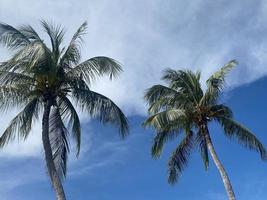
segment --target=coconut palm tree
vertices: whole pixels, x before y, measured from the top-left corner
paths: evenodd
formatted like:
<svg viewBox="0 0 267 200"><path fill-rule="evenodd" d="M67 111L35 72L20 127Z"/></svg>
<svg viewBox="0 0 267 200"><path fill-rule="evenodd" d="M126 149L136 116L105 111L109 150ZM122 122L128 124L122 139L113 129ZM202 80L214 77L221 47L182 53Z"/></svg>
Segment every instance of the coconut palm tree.
<svg viewBox="0 0 267 200"><path fill-rule="evenodd" d="M8 49L13 50L13 54L11 58L5 62L1 63L0 70L0 107L2 111L16 107L21 109L17 116L12 120L0 138L0 147L4 147L8 143L16 138L27 139L33 125L33 121L37 120L40 115L42 115L42 138L45 157L48 172L58 200L64 200L66 199L61 180L66 176L67 165L67 161L69 150L69 136L72 135L73 140L76 144L78 157L81 141L81 130L79 117L75 108L76 106L93 118L97 118L103 123L110 123L116 125L122 138L126 136L128 132L128 126L126 117L117 105L111 100L103 95L91 90L90 85L95 79L104 75L108 75L111 79L116 76L122 71L120 64L116 61L110 58L101 56L91 58L81 62L81 45L83 41L83 36L86 32L87 26L86 22L80 26L68 45L62 48L64 31L61 27L45 21L41 21L42 28L47 34L51 43L50 47L45 43L31 26L25 25L15 28L7 24L0 24L0 42L5 45Z"/></svg>
<svg viewBox="0 0 267 200"><path fill-rule="evenodd" d="M188 159L193 148L198 146L206 169L208 168L210 155L219 171L229 198L231 200L235 200L235 195L231 184L227 174L215 151L211 138L209 130L209 123L214 121L219 123L223 128L225 136L231 139L236 139L241 144L260 153L262 159L266 159L266 150L262 144L251 131L233 119L233 114L230 108L223 104L219 103L219 97L224 86L226 74L237 64L234 60L228 63L210 77L207 81L207 90L202 90L200 82L200 73L187 70L177 70L167 69L164 73L162 79L167 82L168 86L160 85L155 85L147 90L145 95L145 99L148 103L149 107L148 111L149 116L144 123L145 127L152 127L157 131L153 142L152 151L152 157L157 158L160 156L164 145L168 140L172 140L183 133L185 134L179 144L170 157L168 164L168 182L174 184L177 180L188 163Z"/></svg>

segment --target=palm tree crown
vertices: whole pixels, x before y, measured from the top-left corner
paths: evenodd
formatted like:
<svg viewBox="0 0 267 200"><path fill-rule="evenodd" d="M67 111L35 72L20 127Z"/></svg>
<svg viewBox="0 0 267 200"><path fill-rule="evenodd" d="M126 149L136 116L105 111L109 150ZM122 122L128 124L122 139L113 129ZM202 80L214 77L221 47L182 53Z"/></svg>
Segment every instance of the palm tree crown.
<svg viewBox="0 0 267 200"><path fill-rule="evenodd" d="M64 34L64 30L59 26L54 25L45 21L40 21L43 29L49 37L51 45L47 46L32 27L27 25L16 28L6 24L0 24L0 42L13 51L14 53L10 59L0 65L0 107L3 111L16 107L23 109L11 122L0 138L0 146L2 147L17 137L24 139L27 138L32 127L33 121L37 120L40 114L44 112L44 105L48 105L49 109L51 108L48 113L49 119L49 138L53 156L53 160L58 173L63 178L66 174L67 157L69 150L69 135L71 134L76 142L77 150L77 155L79 154L81 139L81 130L79 118L73 103L87 113L93 118L98 118L101 122L114 124L118 127L121 137L126 137L128 130L127 119L117 105L108 98L90 89L90 84L98 77L104 75L108 75L111 79L116 76L122 71L120 64L116 61L107 57L96 57L80 62L81 58L81 45L83 41L82 37L86 33L87 23L83 23L76 32L67 46L62 48Z"/></svg>
<svg viewBox="0 0 267 200"><path fill-rule="evenodd" d="M266 159L266 151L261 143L252 132L233 119L233 114L230 108L225 105L219 103L219 97L224 86L225 76L237 63L233 60L228 63L215 73L206 81L208 87L205 91L201 88L200 79L200 73L187 70L177 70L167 69L164 73L162 79L167 82L168 86L160 85L155 85L147 90L145 95L145 99L148 103L149 107L148 111L149 115L148 119L144 122L144 126L149 126L155 128L156 132L152 148L152 156L158 158L162 151L164 143L169 140L174 139L184 131L184 137L172 154L168 163L168 181L173 184L181 174L182 170L187 166L190 153L194 147L198 147L204 162L206 169L209 164L209 157L207 144L210 140L207 124L212 121L218 122L222 127L226 136L231 139L235 138L241 144L260 153L262 159Z"/></svg>

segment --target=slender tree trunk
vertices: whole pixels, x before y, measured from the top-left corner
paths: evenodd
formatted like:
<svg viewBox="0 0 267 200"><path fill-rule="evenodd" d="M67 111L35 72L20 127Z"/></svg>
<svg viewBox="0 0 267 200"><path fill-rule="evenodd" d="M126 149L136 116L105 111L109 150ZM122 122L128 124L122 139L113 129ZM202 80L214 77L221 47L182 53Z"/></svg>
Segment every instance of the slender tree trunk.
<svg viewBox="0 0 267 200"><path fill-rule="evenodd" d="M48 171L48 172L50 176L53 188L55 191L57 200L66 200L66 199L63 187L59 176L56 170L55 164L54 164L51 146L49 138L49 117L51 106L51 105L48 100L47 102L44 103L44 112L42 122L42 136L43 146L45 154L45 158Z"/></svg>
<svg viewBox="0 0 267 200"><path fill-rule="evenodd" d="M218 170L219 171L224 184L224 186L226 190L229 200L236 200L234 192L228 176L223 166L218 157L211 140L207 126L205 126L204 129L205 138L207 145L208 149L215 164Z"/></svg>

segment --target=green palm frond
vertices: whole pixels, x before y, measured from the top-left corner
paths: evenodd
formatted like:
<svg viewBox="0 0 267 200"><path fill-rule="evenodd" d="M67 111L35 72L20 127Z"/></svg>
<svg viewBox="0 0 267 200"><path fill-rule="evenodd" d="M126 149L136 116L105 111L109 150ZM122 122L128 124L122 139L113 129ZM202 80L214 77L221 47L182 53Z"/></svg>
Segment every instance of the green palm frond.
<svg viewBox="0 0 267 200"><path fill-rule="evenodd" d="M172 154L169 160L168 165L169 170L168 181L170 184L174 184L177 180L183 170L187 165L189 156L194 145L193 135L193 131L189 131L181 142Z"/></svg>
<svg viewBox="0 0 267 200"><path fill-rule="evenodd" d="M27 103L30 98L29 93L29 89L27 84L21 84L19 85L11 85L13 86L8 85L4 86L0 86L0 109L1 111L5 111L9 109L22 106L27 104Z"/></svg>
<svg viewBox="0 0 267 200"><path fill-rule="evenodd" d="M251 131L242 125L230 118L226 117L217 117L216 120L221 124L224 129L224 134L230 138L236 138L238 142L248 148L256 151L259 152L262 159L266 159L267 154L266 151L266 150L263 145Z"/></svg>
<svg viewBox="0 0 267 200"><path fill-rule="evenodd" d="M207 144L205 139L201 131L202 130L198 130L198 132L196 136L196 140L195 140L197 145L198 145L201 156L206 170L208 169L209 163L209 158Z"/></svg>
<svg viewBox="0 0 267 200"><path fill-rule="evenodd" d="M68 127L70 127L74 140L75 138L76 143L76 147L77 151L76 156L78 156L80 151L81 137L81 127L79 117L74 107L70 101L67 97L61 97L58 101L59 111L60 109L60 115L61 115L63 120L66 121L67 121Z"/></svg>
<svg viewBox="0 0 267 200"><path fill-rule="evenodd" d="M174 123L178 123L176 124L181 126L179 127L183 127L184 123L184 122L186 119L185 111L181 109L172 109L164 111L158 113L151 116L143 123L144 127L148 127L149 126L154 128L158 131L165 131L165 127L169 124Z"/></svg>
<svg viewBox="0 0 267 200"><path fill-rule="evenodd" d="M7 47L7 48L12 49L16 49L27 46L30 42L28 38L21 32L15 28L7 24L1 23L0 24L0 43L1 43Z"/></svg>
<svg viewBox="0 0 267 200"><path fill-rule="evenodd" d="M222 104L218 104L220 105L214 105L209 108L210 113L211 117L222 117L220 116L224 117L231 118L233 117L233 113L231 109L229 107Z"/></svg>
<svg viewBox="0 0 267 200"><path fill-rule="evenodd" d="M186 70L177 70L167 69L166 71L165 69L162 79L168 82L171 88L178 90L182 93L186 95L187 95L188 101L191 101L194 105L198 104L199 100L202 98L203 94L199 80L200 80L200 72L194 73L192 71Z"/></svg>
<svg viewBox="0 0 267 200"><path fill-rule="evenodd" d="M61 50L60 49L60 45L62 44L64 35L65 33L64 29L60 26L57 26L44 20L41 20L41 23L45 31L48 35L50 39L52 47L52 51L54 64L55 66L56 64L57 66L60 55Z"/></svg>
<svg viewBox="0 0 267 200"><path fill-rule="evenodd" d="M49 137L52 151L53 155L53 159L55 164L56 169L60 177L62 178L66 176L67 168L67 162L69 150L68 138L68 131L65 126L62 120L60 112L58 107L52 107L51 112L49 119Z"/></svg>
<svg viewBox="0 0 267 200"><path fill-rule="evenodd" d="M0 70L0 84L3 85L21 84L28 84L33 85L35 81L35 79L30 76L26 74L18 73L14 72L4 71Z"/></svg>
<svg viewBox="0 0 267 200"><path fill-rule="evenodd" d="M218 71L211 75L211 76L206 82L208 87L202 99L201 100L201 105L217 104L216 103L217 101L220 93L224 86L225 82L225 79L226 75L239 63L235 60L232 60L225 65Z"/></svg>
<svg viewBox="0 0 267 200"><path fill-rule="evenodd" d="M37 41L42 42L42 40L38 34L33 28L32 26L28 25L21 25L18 29L23 35L27 37L28 40L33 41Z"/></svg>
<svg viewBox="0 0 267 200"><path fill-rule="evenodd" d="M74 68L67 72L67 76L74 76L82 78L88 82L89 84L94 80L99 77L104 75L108 75L110 79L117 76L122 70L121 66L116 60L106 57L95 57L85 61L74 67Z"/></svg>
<svg viewBox="0 0 267 200"><path fill-rule="evenodd" d="M74 35L73 36L65 52L60 61L60 66L64 68L69 68L73 65L77 65L79 62L81 58L80 48L83 41L83 36L86 32L87 28L87 22L84 22L78 29Z"/></svg>
<svg viewBox="0 0 267 200"><path fill-rule="evenodd" d="M16 138L16 136L25 140L27 138L32 126L32 122L34 118L37 119L39 110L40 110L39 102L38 98L34 98L36 99L31 100L19 114L13 119L0 138L0 147L2 147L8 144L8 143Z"/></svg>
<svg viewBox="0 0 267 200"><path fill-rule="evenodd" d="M73 95L77 103L82 109L87 111L90 115L90 116L94 118L99 118L100 122L113 124L119 127L119 131L122 138L123 138L127 135L128 131L128 125L127 118L116 104L108 98L103 95L100 94L90 90L80 89L78 89L73 92Z"/></svg>

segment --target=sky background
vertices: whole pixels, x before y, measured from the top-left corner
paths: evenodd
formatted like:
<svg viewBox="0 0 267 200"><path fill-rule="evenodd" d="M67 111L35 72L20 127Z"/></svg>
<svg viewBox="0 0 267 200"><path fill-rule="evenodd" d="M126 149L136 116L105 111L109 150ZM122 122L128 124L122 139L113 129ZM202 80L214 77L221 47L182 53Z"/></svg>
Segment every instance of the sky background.
<svg viewBox="0 0 267 200"><path fill-rule="evenodd" d="M83 59L99 55L108 56L122 62L124 71L118 79L111 82L107 79L99 79L92 88L106 95L116 102L128 116L131 127L131 135L124 141L120 140L115 128L107 126L102 126L95 121L90 121L85 115L81 115L83 130L82 152L78 160L72 154L69 164L68 177L64 184L68 199L109 200L117 199L140 200L152 199L157 200L227 200L224 188L216 168L211 161L209 170L205 171L197 150L191 157L189 165L176 185L172 186L167 184L167 160L177 141L171 142L164 150L162 157L158 160L153 160L149 154L154 130L145 130L140 126L146 115L146 106L142 99L145 89L157 83L161 83L160 79L162 70L168 67L176 69L183 68L202 71L202 84L209 75L231 59L238 59L239 65L227 79L227 88L221 101L232 107L237 120L247 125L265 145L267 145L266 110L267 93L266 88L267 60L266 56L267 46L267 2L258 0L238 0L234 1L222 0L163 1L157 0L82 0L78 1L64 0L0 0L0 21L16 26L23 24L31 24L43 36L39 20L43 19L63 25L66 30L66 43L83 21L88 21L88 30L83 47ZM15 141L0 152L0 200L45 200L55 198L46 173L40 136L41 126L37 123L27 141L19 143ZM261 161L258 155L245 149L234 142L224 138L222 131L216 124L211 124L211 132L218 154L225 166L234 187L238 200L262 200L267 198L267 163ZM13 110L1 116L0 132L4 129L17 111ZM7 59L11 53L0 47L0 61Z"/></svg>

